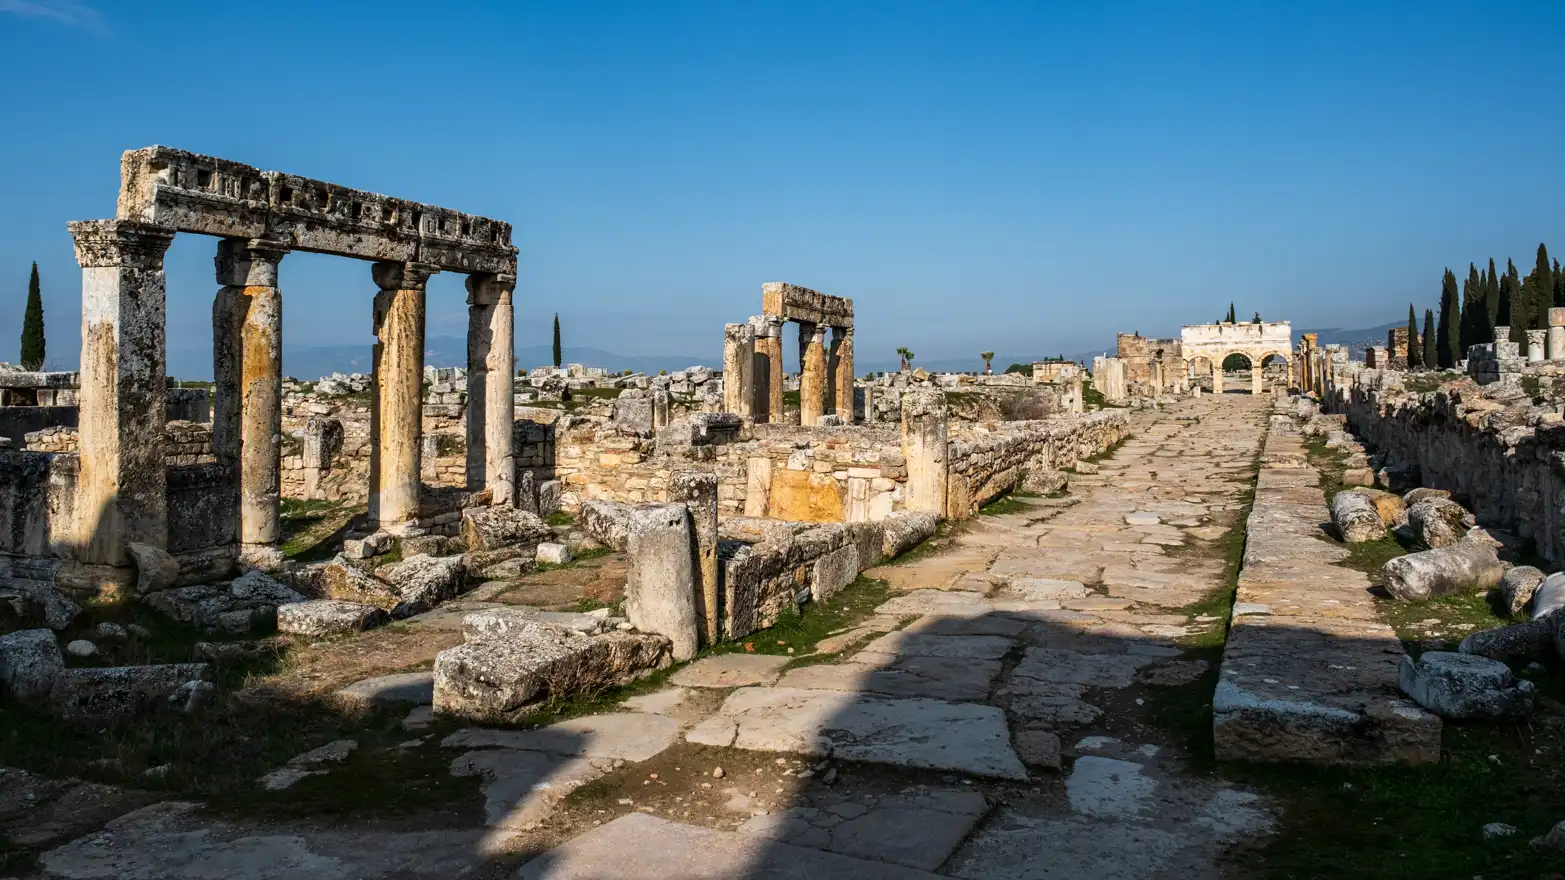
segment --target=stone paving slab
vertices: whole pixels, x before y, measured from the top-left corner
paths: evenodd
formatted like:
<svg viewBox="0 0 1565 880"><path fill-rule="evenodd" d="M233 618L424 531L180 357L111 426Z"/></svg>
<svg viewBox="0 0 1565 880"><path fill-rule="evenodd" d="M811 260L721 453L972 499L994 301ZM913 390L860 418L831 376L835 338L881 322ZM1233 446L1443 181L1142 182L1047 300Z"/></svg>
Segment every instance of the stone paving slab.
<svg viewBox="0 0 1565 880"><path fill-rule="evenodd" d="M759 836L719 831L673 822L639 813L632 813L586 833L530 861L516 875L517 880L645 880L652 877L673 880L843 880L938 880L938 875L902 865L868 860L786 843Z"/></svg>
<svg viewBox="0 0 1565 880"><path fill-rule="evenodd" d="M988 697L993 682L1001 670L1001 660L912 656L898 657L884 667L856 662L805 666L787 672L777 684L783 687L865 692L897 697L922 697L952 701L982 701ZM871 659L889 655L868 655Z"/></svg>
<svg viewBox="0 0 1565 880"><path fill-rule="evenodd" d="M799 806L782 812L755 817L741 825L738 831L788 843L926 870L936 870L954 851L987 810L987 800L978 792L957 790L934 790L914 793L857 799L825 807Z"/></svg>
<svg viewBox="0 0 1565 880"><path fill-rule="evenodd" d="M705 657L677 671L670 680L673 684L686 687L725 688L753 685L768 685L776 682L783 668L791 661L791 657L779 655L728 653Z"/></svg>
<svg viewBox="0 0 1565 880"><path fill-rule="evenodd" d="M739 689L729 696L717 714L693 728L685 738L694 744L834 757L844 759L959 772L1010 779L1027 779L1027 772L1011 747L1004 711L995 707L927 699L897 699L857 693L777 687Z"/></svg>
<svg viewBox="0 0 1565 880"><path fill-rule="evenodd" d="M996 660L1007 654L1014 643L1011 639L998 636L982 636L976 635L956 636L916 632L899 631L884 635L868 644L853 657L858 662L873 662L867 655L908 656L975 660Z"/></svg>
<svg viewBox="0 0 1565 880"><path fill-rule="evenodd" d="M674 742L680 729L679 721L663 715L636 712L577 717L534 730L508 730L484 728L466 728L448 735L440 745L449 748L500 748L536 751L559 755L617 759L640 762L655 756Z"/></svg>

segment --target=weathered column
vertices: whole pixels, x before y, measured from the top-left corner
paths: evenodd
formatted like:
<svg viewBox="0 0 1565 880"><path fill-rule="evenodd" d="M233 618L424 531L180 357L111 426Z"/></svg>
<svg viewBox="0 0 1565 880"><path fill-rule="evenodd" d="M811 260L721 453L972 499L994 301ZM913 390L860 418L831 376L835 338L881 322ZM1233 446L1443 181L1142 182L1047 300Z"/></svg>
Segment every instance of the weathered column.
<svg viewBox="0 0 1565 880"><path fill-rule="evenodd" d="M834 391L835 411L844 424L854 423L854 360L853 329L849 327L835 327L832 334L831 365L831 374Z"/></svg>
<svg viewBox="0 0 1565 880"><path fill-rule="evenodd" d="M1251 363L1251 393L1254 395L1259 395L1263 393L1264 387L1264 372L1262 364L1260 360L1252 358Z"/></svg>
<svg viewBox="0 0 1565 880"><path fill-rule="evenodd" d="M780 424L784 417L784 375L782 345L781 341L783 320L775 316L762 316L750 319L756 336L756 357L753 372L757 395L751 408L756 420Z"/></svg>
<svg viewBox="0 0 1565 880"><path fill-rule="evenodd" d="M941 517L947 516L948 462L947 405L943 391L927 389L910 389L902 394L900 435L901 447L908 473L905 506L908 510L931 512Z"/></svg>
<svg viewBox="0 0 1565 880"><path fill-rule="evenodd" d="M703 645L711 646L720 639L721 627L717 547L718 539L718 479L714 472L685 471L672 474L668 484L669 501L684 503L688 508L695 536L697 588L695 595Z"/></svg>
<svg viewBox="0 0 1565 880"><path fill-rule="evenodd" d="M163 461L166 395L165 292L163 257L175 234L169 228L129 221L103 220L68 223L83 274L78 443L80 464L76 498L77 559L92 564L125 565L127 543L136 542L167 547L166 467Z"/></svg>
<svg viewBox="0 0 1565 880"><path fill-rule="evenodd" d="M380 290L374 301L374 327L378 342L374 349L374 394L372 418L375 431L371 475L371 515L382 527L416 520L420 493L421 393L425 328L425 302L427 279L438 270L425 264L381 262L374 264L372 275Z"/></svg>
<svg viewBox="0 0 1565 880"><path fill-rule="evenodd" d="M801 322L799 335L801 368L800 391L800 424L807 427L815 425L820 416L824 414L827 364L824 342L826 326Z"/></svg>
<svg viewBox="0 0 1565 880"><path fill-rule="evenodd" d="M749 323L730 323L725 325L723 380L724 410L745 419L752 418L755 395L752 375L756 358L756 342L754 330Z"/></svg>
<svg viewBox="0 0 1565 880"><path fill-rule="evenodd" d="M492 505L515 506L517 489L513 434L514 428L514 276L484 273L467 277L469 324L467 346L467 483L469 490L489 489Z"/></svg>
<svg viewBox="0 0 1565 880"><path fill-rule="evenodd" d="M281 302L278 281L279 262L288 250L284 242L255 239L222 239L214 261L220 289L213 304L214 358L213 453L236 477L239 506L238 536L241 560L259 568L272 568L282 563L280 511L281 477Z"/></svg>
<svg viewBox="0 0 1565 880"><path fill-rule="evenodd" d="M1215 356L1210 358L1212 378L1212 391L1214 395L1219 395L1223 393L1223 371L1221 361L1221 356Z"/></svg>
<svg viewBox="0 0 1565 880"><path fill-rule="evenodd" d="M1529 362L1542 362L1545 358L1545 346L1548 331L1539 329L1531 329L1526 331L1528 342L1526 357Z"/></svg>
<svg viewBox="0 0 1565 880"><path fill-rule="evenodd" d="M634 507L626 527L628 570L625 607L627 619L637 630L663 635L671 639L673 660L682 661L693 658L698 651L700 626L696 598L695 544L688 507L681 503Z"/></svg>
<svg viewBox="0 0 1565 880"><path fill-rule="evenodd" d="M1547 352L1547 360L1565 360L1565 308L1556 307L1548 309Z"/></svg>

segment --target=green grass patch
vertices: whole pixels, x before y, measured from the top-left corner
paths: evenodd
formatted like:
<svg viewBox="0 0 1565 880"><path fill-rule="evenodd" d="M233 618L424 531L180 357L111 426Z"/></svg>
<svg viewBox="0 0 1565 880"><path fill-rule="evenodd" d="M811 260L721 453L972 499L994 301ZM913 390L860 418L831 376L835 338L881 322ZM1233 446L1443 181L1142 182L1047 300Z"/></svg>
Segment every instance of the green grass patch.
<svg viewBox="0 0 1565 880"><path fill-rule="evenodd" d="M339 547L349 521L368 510L364 504L353 505L340 501L285 499L281 503L282 552L286 558L301 562L315 562L330 559Z"/></svg>
<svg viewBox="0 0 1565 880"><path fill-rule="evenodd" d="M1440 373L1426 372L1409 374L1403 381L1403 386L1406 391L1417 393L1426 393L1438 390L1446 380Z"/></svg>
<svg viewBox="0 0 1565 880"><path fill-rule="evenodd" d="M542 518L545 523L552 526L569 526L575 524L575 518L570 514L564 511L557 511Z"/></svg>
<svg viewBox="0 0 1565 880"><path fill-rule="evenodd" d="M1029 504L1023 499L1039 497L1036 493L1021 491L1013 491L1005 494L979 509L978 514L982 516L998 516L1011 514L1032 512L1038 509L1035 505Z"/></svg>
<svg viewBox="0 0 1565 880"><path fill-rule="evenodd" d="M579 563L608 555L614 551L605 547L600 547L580 552L572 557L572 561L563 565L540 562L536 562L534 571L541 572L569 568Z"/></svg>
<svg viewBox="0 0 1565 880"><path fill-rule="evenodd" d="M861 575L856 581L825 602L809 602L784 612L780 620L772 627L715 647L714 653L748 652L761 654L786 655L791 648L796 657L812 652L818 642L833 633L849 627L874 613L875 609L892 597L891 590L885 582Z"/></svg>

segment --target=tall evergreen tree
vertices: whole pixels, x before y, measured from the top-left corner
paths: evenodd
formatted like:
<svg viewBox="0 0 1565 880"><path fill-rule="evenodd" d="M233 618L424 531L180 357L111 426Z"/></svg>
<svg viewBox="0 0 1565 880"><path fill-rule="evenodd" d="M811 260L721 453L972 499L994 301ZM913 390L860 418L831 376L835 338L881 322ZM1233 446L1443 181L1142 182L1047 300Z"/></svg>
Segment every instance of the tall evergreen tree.
<svg viewBox="0 0 1565 880"><path fill-rule="evenodd" d="M1232 302L1228 311L1226 322L1232 324L1236 323L1236 317L1234 305Z"/></svg>
<svg viewBox="0 0 1565 880"><path fill-rule="evenodd" d="M1522 284L1513 263L1508 259L1508 267L1501 281L1502 298L1509 308L1507 318L1510 328L1509 341L1517 343L1525 351L1528 314L1528 307Z"/></svg>
<svg viewBox="0 0 1565 880"><path fill-rule="evenodd" d="M1554 295L1554 272L1544 244L1539 243L1534 270L1529 277L1530 285L1528 300L1530 310L1529 315L1529 329L1547 329L1547 310L1553 305Z"/></svg>
<svg viewBox="0 0 1565 880"><path fill-rule="evenodd" d="M41 302L40 282L36 262L33 262L31 270L21 334L20 362L23 368L31 371L42 370L46 359L46 347L43 310Z"/></svg>
<svg viewBox="0 0 1565 880"><path fill-rule="evenodd" d="M555 313L553 323L553 341L552 348L553 362L555 367L560 367L562 364L562 352L561 335L559 319L557 313Z"/></svg>
<svg viewBox="0 0 1565 880"><path fill-rule="evenodd" d="M1431 309L1425 310L1422 342L1423 346L1421 362L1426 369L1434 369L1438 368L1439 355L1438 350L1438 339L1435 327L1434 315Z"/></svg>
<svg viewBox="0 0 1565 880"><path fill-rule="evenodd" d="M1485 326L1486 333L1481 342L1495 342L1494 328L1502 325L1500 318L1501 311L1506 308L1506 303L1501 290L1501 283L1492 257L1490 258L1488 268L1485 294L1486 298L1486 312L1487 318Z"/></svg>
<svg viewBox="0 0 1565 880"><path fill-rule="evenodd" d="M1454 366L1455 356L1467 331L1465 322L1469 317L1470 308L1464 310L1463 305L1459 305L1455 275L1447 268L1443 277L1438 330L1436 336L1436 356L1433 362L1440 370ZM1468 291L1464 289L1463 300L1467 299Z"/></svg>
<svg viewBox="0 0 1565 880"><path fill-rule="evenodd" d="M1554 286L1553 307L1565 307L1565 275L1562 271L1559 260L1556 257L1553 261Z"/></svg>
<svg viewBox="0 0 1565 880"><path fill-rule="evenodd" d="M1410 302L1407 329L1407 343L1406 358L1407 368L1412 369L1421 366L1422 346L1421 348L1416 312L1413 306Z"/></svg>

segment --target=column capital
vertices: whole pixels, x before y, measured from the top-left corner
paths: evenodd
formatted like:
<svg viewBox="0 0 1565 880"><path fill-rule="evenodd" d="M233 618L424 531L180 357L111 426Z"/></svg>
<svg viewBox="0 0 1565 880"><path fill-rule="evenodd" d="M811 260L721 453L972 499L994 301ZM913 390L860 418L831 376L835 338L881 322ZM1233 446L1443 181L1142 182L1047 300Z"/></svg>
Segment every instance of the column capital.
<svg viewBox="0 0 1565 880"><path fill-rule="evenodd" d="M425 290L428 279L439 272L439 267L432 264L413 262L375 262L372 267L372 277L379 288L384 291L407 290Z"/></svg>
<svg viewBox="0 0 1565 880"><path fill-rule="evenodd" d="M161 269L163 256L174 238L175 229L136 221L110 219L68 222L67 228L74 240L76 258L81 268L108 268L119 267L156 270Z"/></svg>
<svg viewBox="0 0 1565 880"><path fill-rule="evenodd" d="M827 327L823 324L799 322L799 335L801 342L807 342L813 344L823 344Z"/></svg>
<svg viewBox="0 0 1565 880"><path fill-rule="evenodd" d="M850 339L853 337L854 331L852 325L846 326L833 326L833 338Z"/></svg>
<svg viewBox="0 0 1565 880"><path fill-rule="evenodd" d="M497 305L506 297L514 293L517 279L515 275L500 273L473 273L466 278L465 285L469 295L467 300L469 305Z"/></svg>
<svg viewBox="0 0 1565 880"><path fill-rule="evenodd" d="M214 261L218 284L229 286L255 286L276 287L278 282L278 269L280 261L290 250L288 243L266 239L226 238L219 241Z"/></svg>

